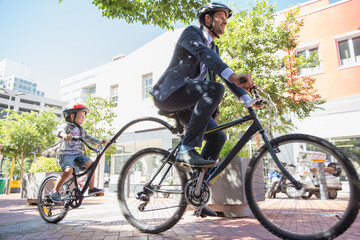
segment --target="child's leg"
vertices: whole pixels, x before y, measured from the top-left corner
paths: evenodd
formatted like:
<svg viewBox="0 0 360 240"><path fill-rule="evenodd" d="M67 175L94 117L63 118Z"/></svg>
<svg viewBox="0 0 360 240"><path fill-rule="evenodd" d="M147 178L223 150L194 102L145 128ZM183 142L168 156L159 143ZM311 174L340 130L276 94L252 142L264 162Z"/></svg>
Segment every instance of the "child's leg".
<svg viewBox="0 0 360 240"><path fill-rule="evenodd" d="M61 187L65 182L72 174L73 170L74 169L70 167L66 167L62 173L60 175L57 180L56 184L55 184L53 192L59 192Z"/></svg>

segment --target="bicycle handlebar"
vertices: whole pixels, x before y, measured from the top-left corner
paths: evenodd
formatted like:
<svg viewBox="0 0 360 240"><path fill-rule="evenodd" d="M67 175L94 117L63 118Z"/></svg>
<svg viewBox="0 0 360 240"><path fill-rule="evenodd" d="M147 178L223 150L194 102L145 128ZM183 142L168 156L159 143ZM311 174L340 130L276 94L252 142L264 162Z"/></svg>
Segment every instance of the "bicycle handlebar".
<svg viewBox="0 0 360 240"><path fill-rule="evenodd" d="M101 145L103 142L104 141L99 141L99 146L100 146L99 149L93 147L89 145L89 144L83 137L79 136L72 136L72 140L70 141L79 141L83 142L86 146L87 147L91 150L97 152L101 151L102 147L102 145Z"/></svg>
<svg viewBox="0 0 360 240"><path fill-rule="evenodd" d="M254 106L260 106L263 104L268 104L268 101L261 98L258 92L259 89L255 86L250 89L250 93L255 97L254 99L250 98L247 93L243 88L239 87L235 84L225 80L224 82L237 98L243 101L246 108L248 108ZM242 77L240 80L241 83L245 83L246 81L246 79Z"/></svg>

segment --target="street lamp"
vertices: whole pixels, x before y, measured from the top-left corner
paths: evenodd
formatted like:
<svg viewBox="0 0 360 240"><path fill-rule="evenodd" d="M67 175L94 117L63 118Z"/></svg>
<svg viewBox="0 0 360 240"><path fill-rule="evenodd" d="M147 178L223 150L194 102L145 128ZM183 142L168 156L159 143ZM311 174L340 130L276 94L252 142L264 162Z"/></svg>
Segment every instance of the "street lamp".
<svg viewBox="0 0 360 240"><path fill-rule="evenodd" d="M20 96L24 96L26 94L24 93L16 93L14 94L9 92L5 89L4 88L0 88L0 91L4 92L4 93L9 95L8 107L7 114L7 120L8 120L10 109L12 97Z"/></svg>

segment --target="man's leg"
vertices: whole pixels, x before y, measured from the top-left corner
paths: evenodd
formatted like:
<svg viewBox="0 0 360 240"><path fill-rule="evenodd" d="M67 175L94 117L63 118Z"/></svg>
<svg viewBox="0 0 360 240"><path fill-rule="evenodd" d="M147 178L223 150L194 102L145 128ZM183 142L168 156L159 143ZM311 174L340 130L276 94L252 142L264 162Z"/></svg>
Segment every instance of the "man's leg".
<svg viewBox="0 0 360 240"><path fill-rule="evenodd" d="M206 144L205 144L201 153L201 155L204 159L208 159L217 160L224 144L226 143L227 138L226 134L222 131L218 131L218 132L212 134L205 137ZM206 131L217 127L218 125L213 118L210 118Z"/></svg>
<svg viewBox="0 0 360 240"><path fill-rule="evenodd" d="M218 132L211 134L204 138L206 142L201 153L201 155L204 159L208 159L217 160L223 146L226 141L227 137L225 133L222 131L218 131ZM179 116L181 123L185 125L186 126L188 126L189 120L191 116L191 110L184 112ZM211 117L206 128L206 131L216 128L218 125L215 120Z"/></svg>
<svg viewBox="0 0 360 240"><path fill-rule="evenodd" d="M166 111L180 111L192 108L191 114L188 121L187 128L180 151L181 152L187 151L191 155L184 157L180 155L180 159L185 159L184 162L191 160L193 160L194 165L207 165L211 163L205 161L201 157L196 155L197 154L193 149L201 146L204 136L205 131L211 116L219 104L223 96L225 89L222 83L205 81L193 81L195 82L188 83L171 95L169 98L162 102L155 101L156 106L160 109Z"/></svg>

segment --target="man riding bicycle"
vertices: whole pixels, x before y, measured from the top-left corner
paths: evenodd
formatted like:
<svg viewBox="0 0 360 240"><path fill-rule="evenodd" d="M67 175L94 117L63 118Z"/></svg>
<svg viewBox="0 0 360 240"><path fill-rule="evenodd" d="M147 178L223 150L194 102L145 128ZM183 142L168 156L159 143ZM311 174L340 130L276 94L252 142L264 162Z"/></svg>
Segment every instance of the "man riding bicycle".
<svg viewBox="0 0 360 240"><path fill-rule="evenodd" d="M200 23L200 27L194 26L187 27L182 34L177 42L173 56L169 66L150 92L154 96L155 105L161 110L169 112L181 112L179 116L183 124L187 125L187 130L185 134L177 161L185 163L193 167L198 166L207 167L213 165L218 157L222 147L226 139L226 135L222 132L212 135L205 139L206 143L200 156L195 150L195 147L200 147L204 137L204 132L208 129L214 128L218 125L212 116L215 113L224 93L224 85L215 81L215 74L228 81L247 90L249 90L254 84L250 74L236 74L221 60L218 54L218 49L213 40L224 33L228 18L232 16L232 11L226 5L219 3L209 3L204 5L197 10L197 18ZM239 82L242 77L246 80L244 83Z"/></svg>
<svg viewBox="0 0 360 240"><path fill-rule="evenodd" d="M155 104L160 110L168 112L180 112L179 117L182 123L188 127L177 157L177 162L188 165L192 167L209 167L214 166L221 150L226 140L226 134L220 131L204 139L204 134L206 130L214 128L218 126L214 118L218 112L217 108L221 101L225 90L224 86L220 83L215 81L215 75L248 91L254 84L250 74L237 74L232 70L219 58L219 48L215 45L214 40L224 33L228 18L232 16L232 10L225 5L220 3L209 3L204 5L197 10L197 18L201 27L194 26L190 26L185 29L177 42L171 62L164 74L163 74L150 92L154 99ZM201 147L203 140L207 141L200 155L196 152L195 147Z"/></svg>

